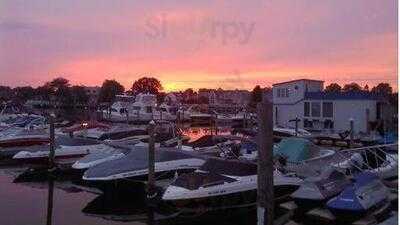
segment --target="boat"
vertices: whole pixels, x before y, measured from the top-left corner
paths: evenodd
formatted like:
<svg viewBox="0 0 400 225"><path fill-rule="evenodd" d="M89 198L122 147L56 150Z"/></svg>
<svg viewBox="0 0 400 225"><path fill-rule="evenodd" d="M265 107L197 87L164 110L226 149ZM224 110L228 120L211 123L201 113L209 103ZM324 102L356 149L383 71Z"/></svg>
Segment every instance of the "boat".
<svg viewBox="0 0 400 225"><path fill-rule="evenodd" d="M136 147L123 157L113 160L104 162L89 168L83 175L83 180L96 181L109 181L121 179L126 179L140 181L146 178L148 171L148 147ZM204 159L199 155L188 152L181 151L174 148L167 148L161 147L155 149L155 168L156 176L166 177L173 175L177 172L181 172L192 171L200 167L204 163Z"/></svg>
<svg viewBox="0 0 400 225"><path fill-rule="evenodd" d="M210 123L211 120L213 120L213 114L209 113L207 109L201 105L192 105L186 109L183 108L179 109L179 116L181 120L189 121L196 124Z"/></svg>
<svg viewBox="0 0 400 225"><path fill-rule="evenodd" d="M109 126L105 127L101 126L82 130L76 133L76 136L86 138L94 139L102 141L107 140L122 140L139 139L148 138L148 133L146 129L145 128L141 128L124 125L116 125L114 126Z"/></svg>
<svg viewBox="0 0 400 225"><path fill-rule="evenodd" d="M113 147L104 144L97 141L93 141L85 139L74 138L68 145L58 145L55 149L55 160L68 159L76 159L88 154L92 152L103 151ZM36 164L37 163L43 164L48 162L50 151L48 147L47 149L43 149L39 151L20 151L11 158L16 161Z"/></svg>
<svg viewBox="0 0 400 225"><path fill-rule="evenodd" d="M379 145L368 147L345 150L343 150L337 153L344 159L339 162L332 164L333 166L344 171L348 173L363 172L369 172L374 174L378 176L383 179L389 179L394 178L398 176L398 153L387 153L381 149L388 147L396 146L398 145Z"/></svg>
<svg viewBox="0 0 400 225"><path fill-rule="evenodd" d="M367 215L371 214L375 211L390 206L389 197L389 191L387 187L382 183L378 176L368 172L364 172L354 176L354 180L351 184L347 185L345 189L337 196L333 198L327 202L326 206L336 217L339 220L353 221Z"/></svg>
<svg viewBox="0 0 400 225"><path fill-rule="evenodd" d="M21 129L1 137L0 138L0 147L5 148L16 147L27 146L40 145L47 144L50 142L49 137L49 132L48 134L45 130Z"/></svg>
<svg viewBox="0 0 400 225"><path fill-rule="evenodd" d="M232 208L246 206L254 206L256 202L257 182L257 164L246 160L231 160L216 158L209 158L199 169L191 173L182 174L172 183L167 187L161 199L181 208L194 209L201 207L224 208ZM274 186L275 200L280 201L287 198L300 184L302 180L295 176L286 175L278 171L274 171Z"/></svg>
<svg viewBox="0 0 400 225"><path fill-rule="evenodd" d="M188 147L194 151L199 152L206 154L206 153L213 154L219 153L223 147L229 146L241 140L241 138L236 136L226 135L205 135L194 141L188 143L184 145L184 147Z"/></svg>
<svg viewBox="0 0 400 225"><path fill-rule="evenodd" d="M279 143L282 139L292 137L306 138L308 139L312 137L312 134L305 130L299 128L296 133L296 129L288 128L274 127L273 130L273 137L274 143ZM257 128L238 128L233 130L231 133L234 134L240 134L246 136L252 137L256 137L258 134Z"/></svg>
<svg viewBox="0 0 400 225"><path fill-rule="evenodd" d="M324 205L328 200L337 195L341 193L347 185L351 183L349 178L346 175L332 167L328 167L327 169L322 172L319 176L315 177L309 177L305 179L301 185L291 196L300 209L309 209Z"/></svg>
<svg viewBox="0 0 400 225"><path fill-rule="evenodd" d="M107 141L106 143L115 147L114 149L110 149L106 151L96 152L91 153L83 157L75 162L72 166L72 168L82 170L87 169L101 163L121 158L126 156L134 147L138 147L147 148L148 146L149 139L148 135L144 136L136 136L136 139L131 138L127 140L126 139L120 140ZM185 142L185 139L181 137L181 132L177 129L175 125L169 122L165 121L157 121L156 124L155 147L178 147L179 143ZM193 149L189 147L185 146L181 146L181 150L189 151L193 151Z"/></svg>
<svg viewBox="0 0 400 225"><path fill-rule="evenodd" d="M309 132L303 129L299 128L297 130L292 128L288 128L274 127L273 130L274 142L278 142L285 138L292 137L297 137L308 138L312 137L312 134Z"/></svg>
<svg viewBox="0 0 400 225"><path fill-rule="evenodd" d="M20 110L14 105L9 102L8 102L1 104L3 105L0 112L0 122L4 122L8 120L13 120L11 119L17 118L22 116L26 116L28 114L22 114Z"/></svg>
<svg viewBox="0 0 400 225"><path fill-rule="evenodd" d="M155 95L146 93L141 93L135 96L121 95L116 95L117 101L113 103L109 110L103 110L103 117L113 122L134 122L141 123L148 122L152 120L176 120L176 114L174 108L165 104L157 105L157 99Z"/></svg>
<svg viewBox="0 0 400 225"><path fill-rule="evenodd" d="M110 121L115 122L125 122L130 119L127 117L131 104L136 101L135 100L135 96L127 95L116 95L116 101L111 105L109 109L105 110L102 111L103 118Z"/></svg>
<svg viewBox="0 0 400 225"><path fill-rule="evenodd" d="M274 158L277 167L286 171L294 172L300 176L305 177L310 176L314 176L318 175L325 166L329 165L329 161L333 158L336 152L333 150L324 148L316 145L311 141L307 139L296 137L292 137L290 138L286 138L274 146L273 151Z"/></svg>

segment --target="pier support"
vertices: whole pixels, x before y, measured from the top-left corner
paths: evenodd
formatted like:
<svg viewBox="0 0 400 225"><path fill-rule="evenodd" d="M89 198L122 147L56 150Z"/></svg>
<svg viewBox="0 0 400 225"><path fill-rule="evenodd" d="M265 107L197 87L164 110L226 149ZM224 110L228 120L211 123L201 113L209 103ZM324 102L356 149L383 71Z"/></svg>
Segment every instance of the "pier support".
<svg viewBox="0 0 400 225"><path fill-rule="evenodd" d="M349 148L352 148L354 145L354 119L352 118L349 119L350 125L350 139Z"/></svg>
<svg viewBox="0 0 400 225"><path fill-rule="evenodd" d="M148 174L147 193L147 197L150 198L155 195L155 133L154 135L156 123L153 121L154 120L150 121L148 127L149 139L148 158Z"/></svg>
<svg viewBox="0 0 400 225"><path fill-rule="evenodd" d="M54 119L53 115L51 115L49 116L50 134L50 141L49 158L49 167L50 169L54 167L55 166L54 162L55 154L55 132Z"/></svg>
<svg viewBox="0 0 400 225"><path fill-rule="evenodd" d="M258 216L257 225L272 225L274 218L274 203L273 180L273 153L272 155L273 147L273 120L272 103L268 101L264 101L259 103L257 108L258 116L258 172L257 209L257 218Z"/></svg>

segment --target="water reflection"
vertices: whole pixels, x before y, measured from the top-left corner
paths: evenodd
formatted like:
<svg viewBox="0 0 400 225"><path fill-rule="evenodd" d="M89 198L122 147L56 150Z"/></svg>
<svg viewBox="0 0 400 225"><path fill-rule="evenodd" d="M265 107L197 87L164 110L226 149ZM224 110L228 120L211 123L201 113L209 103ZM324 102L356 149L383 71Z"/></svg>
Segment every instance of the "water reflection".
<svg viewBox="0 0 400 225"><path fill-rule="evenodd" d="M220 126L216 127L196 127L186 126L182 126L181 129L183 134L189 137L190 139L190 141L194 141L204 136L209 135L219 135L230 134L232 129L231 128L231 127Z"/></svg>

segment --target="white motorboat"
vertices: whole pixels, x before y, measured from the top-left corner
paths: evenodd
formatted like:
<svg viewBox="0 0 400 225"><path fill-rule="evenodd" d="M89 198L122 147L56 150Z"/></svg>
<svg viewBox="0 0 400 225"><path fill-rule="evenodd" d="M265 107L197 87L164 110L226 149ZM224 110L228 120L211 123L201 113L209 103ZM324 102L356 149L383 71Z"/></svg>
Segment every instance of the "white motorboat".
<svg viewBox="0 0 400 225"><path fill-rule="evenodd" d="M14 147L29 146L47 144L49 143L49 133L44 130L17 129L18 130L14 130L6 135L0 137L0 147L5 148Z"/></svg>
<svg viewBox="0 0 400 225"><path fill-rule="evenodd" d="M226 160L214 158L210 158L199 169L194 172L181 175L171 184L167 188L163 194L162 199L181 207L197 208L206 204L212 204L213 207L236 207L236 205L230 203L235 202L241 204L255 204L256 200L257 180L257 164L249 161L230 160ZM296 190L302 180L294 176L285 175L277 171L274 171L274 185L276 200L288 197L292 192Z"/></svg>
<svg viewBox="0 0 400 225"><path fill-rule="evenodd" d="M97 142L85 140L75 139L74 138L75 142L68 145L60 145L56 147L55 152L55 159L75 158L79 158L92 152L104 151L113 147ZM49 148L45 150L35 151L21 151L14 155L13 158L15 160L30 163L40 163L47 162L49 157L49 152L50 154Z"/></svg>
<svg viewBox="0 0 400 225"><path fill-rule="evenodd" d="M145 147L136 147L125 156L114 160L104 162L89 168L83 175L83 180L102 181L109 181L121 179L142 180L148 175L148 149ZM155 153L155 170L157 177L163 177L175 174L177 172L192 171L200 167L204 162L201 156L187 152L179 151L175 148L156 148Z"/></svg>
<svg viewBox="0 0 400 225"><path fill-rule="evenodd" d="M141 93L135 96L121 95L117 95L117 101L111 106L110 110L103 110L103 117L114 122L148 122L152 120L176 120L176 114L172 107L165 104L161 104L161 105L157 107L157 100L156 96L152 94L147 94Z"/></svg>
<svg viewBox="0 0 400 225"><path fill-rule="evenodd" d="M396 147L397 149L397 144L389 144L387 145L380 145L344 150L338 152L338 157L344 159L336 163L332 163L332 165L339 169L344 170L348 173L362 172L362 171L371 173L383 179L387 179L394 178L398 176L398 154L394 154L388 153L382 150L387 147Z"/></svg>
<svg viewBox="0 0 400 225"><path fill-rule="evenodd" d="M140 128L131 126L123 125L114 125L116 126L102 127L96 127L88 129L84 129L78 132L76 132L76 136L81 137L94 139L103 141L104 140L112 141L121 140L128 140L135 139L139 140L144 138L148 138L148 133L145 127Z"/></svg>

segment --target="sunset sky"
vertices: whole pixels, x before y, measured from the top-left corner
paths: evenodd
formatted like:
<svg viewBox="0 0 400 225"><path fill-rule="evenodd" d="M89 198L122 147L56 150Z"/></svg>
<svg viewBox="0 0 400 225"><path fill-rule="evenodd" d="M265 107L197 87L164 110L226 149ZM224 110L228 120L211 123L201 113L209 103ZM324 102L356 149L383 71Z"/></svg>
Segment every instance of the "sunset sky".
<svg viewBox="0 0 400 225"><path fill-rule="evenodd" d="M100 85L104 79L116 79L128 89L137 78L150 75L159 78L166 90L179 90L189 88L200 88L251 89L257 84L265 86L278 82L301 78L323 79L327 84L334 82L342 84L354 81L371 87L380 82L389 82L397 89L397 0L391 0L226 0L146 1L98 0L38 0L34 1L0 0L0 85L20 86L27 85L36 86L58 76L67 77L73 84Z"/></svg>

